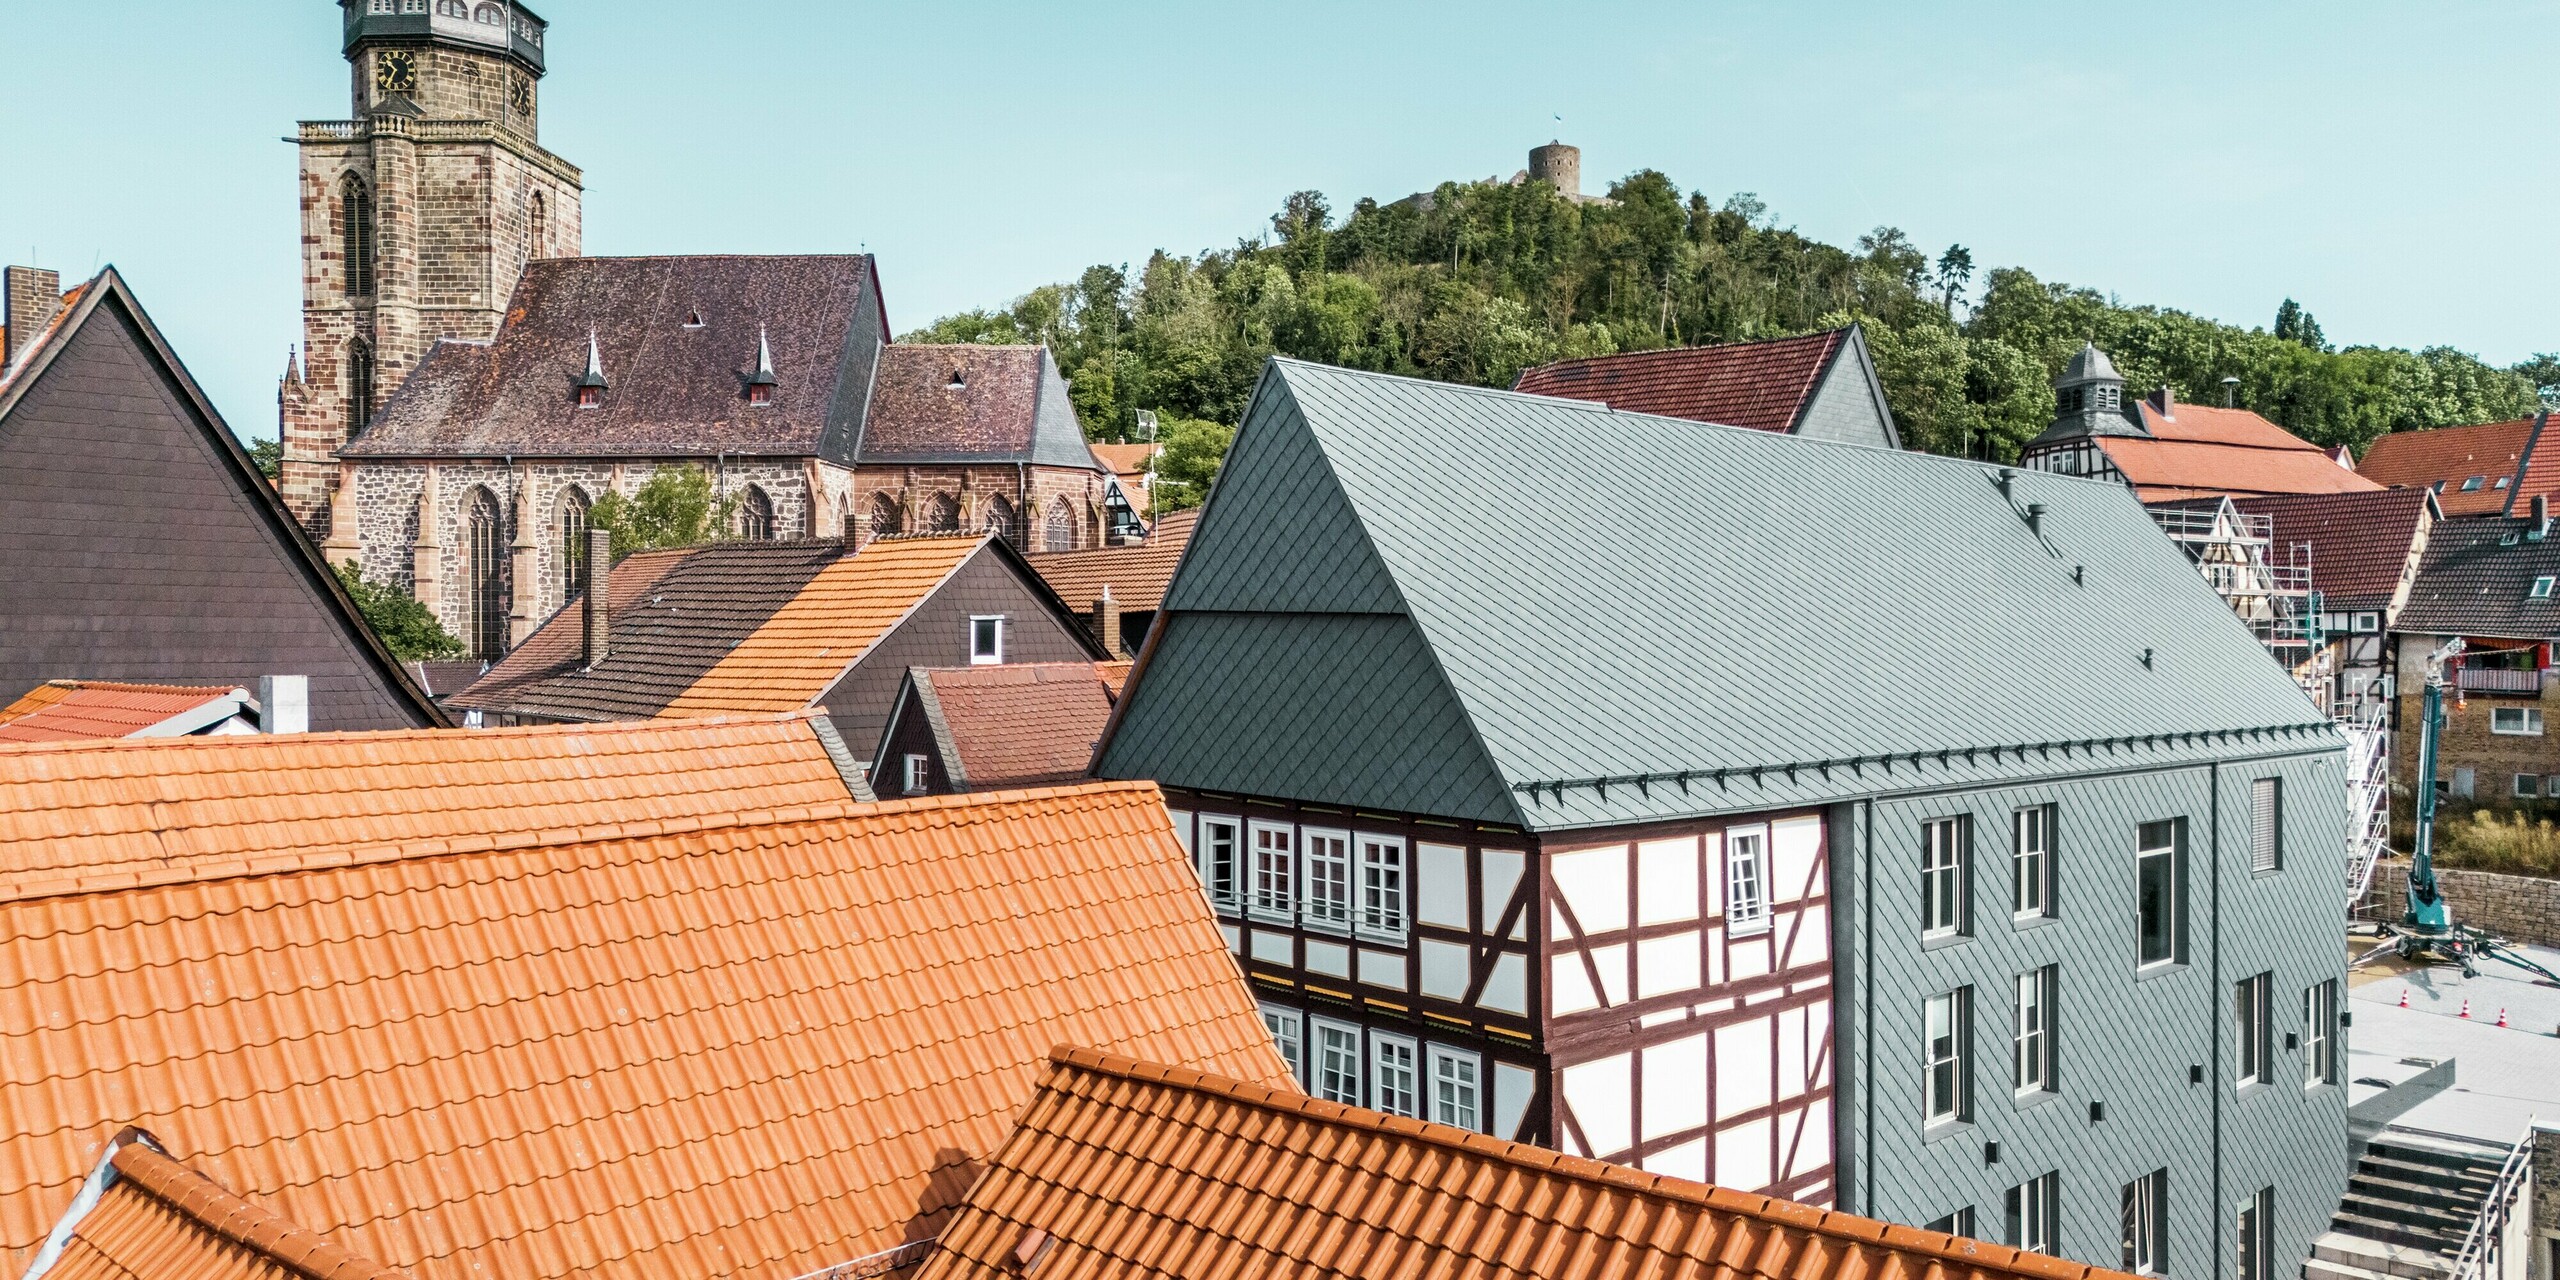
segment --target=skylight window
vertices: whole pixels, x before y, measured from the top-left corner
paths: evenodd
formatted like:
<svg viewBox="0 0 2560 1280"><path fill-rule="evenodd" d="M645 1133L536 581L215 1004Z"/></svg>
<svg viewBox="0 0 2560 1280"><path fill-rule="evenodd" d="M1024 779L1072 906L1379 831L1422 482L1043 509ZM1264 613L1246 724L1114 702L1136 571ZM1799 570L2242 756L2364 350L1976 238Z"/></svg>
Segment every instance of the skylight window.
<svg viewBox="0 0 2560 1280"><path fill-rule="evenodd" d="M683 329L697 329L705 327L705 322L698 310L689 310L685 319L682 324Z"/></svg>
<svg viewBox="0 0 2560 1280"><path fill-rule="evenodd" d="M2460 487L2461 492L2471 492L2479 490L2485 481L2485 477L2476 475L2466 478Z"/></svg>
<svg viewBox="0 0 2560 1280"><path fill-rule="evenodd" d="M2503 490L2508 486L2510 477L2502 475L2494 479L2490 487L2494 490Z"/></svg>
<svg viewBox="0 0 2560 1280"><path fill-rule="evenodd" d="M2529 597L2535 599L2546 599L2552 596L2555 583L2555 577L2546 575L2537 577L2529 590Z"/></svg>

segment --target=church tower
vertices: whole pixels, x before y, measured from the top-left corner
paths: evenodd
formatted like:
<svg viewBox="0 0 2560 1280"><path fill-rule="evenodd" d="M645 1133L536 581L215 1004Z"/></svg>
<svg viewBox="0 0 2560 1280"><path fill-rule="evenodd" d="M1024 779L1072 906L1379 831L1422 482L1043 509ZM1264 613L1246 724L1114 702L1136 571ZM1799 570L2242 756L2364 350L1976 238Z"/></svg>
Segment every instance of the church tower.
<svg viewBox="0 0 2560 1280"><path fill-rule="evenodd" d="M527 259L579 255L581 172L539 145L539 82L544 72L545 22L522 5L502 0L340 0L353 119L302 122L298 129L304 325L299 383L288 380L280 397L283 499L315 536L328 528L327 507L337 479L336 448L355 435L439 338L491 339Z"/></svg>

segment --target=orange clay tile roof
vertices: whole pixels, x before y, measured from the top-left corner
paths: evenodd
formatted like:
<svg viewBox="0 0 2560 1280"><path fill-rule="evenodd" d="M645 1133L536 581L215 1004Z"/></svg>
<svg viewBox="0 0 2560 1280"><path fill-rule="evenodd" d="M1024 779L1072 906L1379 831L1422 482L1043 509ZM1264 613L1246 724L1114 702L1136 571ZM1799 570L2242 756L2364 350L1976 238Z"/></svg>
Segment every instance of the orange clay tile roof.
<svg viewBox="0 0 2560 1280"><path fill-rule="evenodd" d="M930 686L938 736L959 756L944 766L971 791L1046 784L1086 777L1094 748L1109 717L1117 684L1094 663L1026 663L954 668L916 669L913 678Z"/></svg>
<svg viewBox="0 0 2560 1280"><path fill-rule="evenodd" d="M504 847L627 824L747 811L800 810L848 802L854 796L808 718L782 717L717 723L578 725L468 731L434 730L102 740L0 747L0 897L156 883L337 860Z"/></svg>
<svg viewBox="0 0 2560 1280"><path fill-rule="evenodd" d="M2206 496L2362 492L2382 486L2338 464L2328 452L2250 411L2177 403L2174 418L2162 415L2156 405L2146 398L2133 406L2149 436L2101 435L2092 437L2135 490L2138 498L2147 503Z"/></svg>
<svg viewBox="0 0 2560 1280"><path fill-rule="evenodd" d="M1072 609L1089 610L1107 587L1124 610L1152 611L1160 607L1162 596L1195 528L1199 512L1193 509L1166 515L1158 520L1145 541L1137 545L1040 554L1028 557L1029 563Z"/></svg>
<svg viewBox="0 0 2560 1280"><path fill-rule="evenodd" d="M1161 446L1153 443L1137 443L1123 444L1097 443L1089 446L1097 458L1116 475L1125 479L1141 476Z"/></svg>
<svg viewBox="0 0 2560 1280"><path fill-rule="evenodd" d="M1841 329L1787 338L1566 360L1526 370L1515 380L1515 392L1602 402L1614 409L1778 432L1793 430L1821 377L1845 342L1849 330Z"/></svg>
<svg viewBox="0 0 2560 1280"><path fill-rule="evenodd" d="M844 805L796 818L688 817L486 852L390 858L135 890L0 900L0 1176L0 1267L19 1267L67 1207L106 1139L127 1122L170 1137L190 1164L268 1212L419 1279L801 1275L929 1242L1034 1093L1048 1046L1083 1042L1285 1088L1288 1079L1151 783Z"/></svg>
<svg viewBox="0 0 2560 1280"><path fill-rule="evenodd" d="M823 568L800 591L657 713L678 718L792 710L808 706L834 684L854 662L986 544L992 534L879 539Z"/></svg>
<svg viewBox="0 0 2560 1280"><path fill-rule="evenodd" d="M238 1195L156 1148L149 1137L126 1135L109 1160L105 1188L95 1203L77 1218L44 1280L146 1280L181 1276L196 1280L400 1280L400 1273L352 1253Z"/></svg>
<svg viewBox="0 0 2560 1280"><path fill-rule="evenodd" d="M2514 421L2392 432L2375 439L2357 465L2358 473L2386 486L2419 488L2440 484L2439 503L2447 516L2497 514L2508 509L2510 493L2535 438L2535 418ZM2479 487L2465 492L2463 484L2472 477L2480 477Z"/></svg>
<svg viewBox="0 0 2560 1280"><path fill-rule="evenodd" d="M1111 697L1116 700L1124 688L1128 677L1134 665L1133 660L1121 659L1094 664L1096 672Z"/></svg>
<svg viewBox="0 0 2560 1280"><path fill-rule="evenodd" d="M246 696L246 691L235 686L178 686L89 681L56 680L36 687L0 711L0 743L55 741L127 737L222 699Z"/></svg>
<svg viewBox="0 0 2560 1280"><path fill-rule="evenodd" d="M2120 1272L1569 1156L1449 1128L1082 1048L1057 1050L1039 1091L948 1227L916 1280L1008 1280L1023 1273L1012 1259L1032 1230L1049 1237L1035 1280L1092 1280L1097 1277L1307 1275L1486 1280L1592 1280L1632 1276L1726 1280L1996 1280L2113 1280Z"/></svg>

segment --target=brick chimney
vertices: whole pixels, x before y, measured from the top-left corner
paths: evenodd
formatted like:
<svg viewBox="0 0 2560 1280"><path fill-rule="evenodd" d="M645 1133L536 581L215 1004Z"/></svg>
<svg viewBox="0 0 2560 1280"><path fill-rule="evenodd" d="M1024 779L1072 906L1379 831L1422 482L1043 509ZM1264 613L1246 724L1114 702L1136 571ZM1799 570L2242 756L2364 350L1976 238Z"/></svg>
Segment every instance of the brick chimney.
<svg viewBox="0 0 2560 1280"><path fill-rule="evenodd" d="M2165 383L2148 397L2152 407L2164 420L2175 421L2176 402L2173 389Z"/></svg>
<svg viewBox="0 0 2560 1280"><path fill-rule="evenodd" d="M610 654L609 579L611 560L611 532L605 528L591 526L586 530L585 560L587 568L587 588L584 594L583 630L585 665L592 668L601 664Z"/></svg>
<svg viewBox="0 0 2560 1280"><path fill-rule="evenodd" d="M1106 584L1100 597L1091 608L1090 627L1095 638L1109 658L1117 659L1122 653L1122 609Z"/></svg>
<svg viewBox="0 0 2560 1280"><path fill-rule="evenodd" d="M0 311L0 324L6 324L6 350L0 350L0 371L12 366L23 351L32 345L61 308L58 272L20 266L8 266L0 275L0 295L5 295L5 311Z"/></svg>

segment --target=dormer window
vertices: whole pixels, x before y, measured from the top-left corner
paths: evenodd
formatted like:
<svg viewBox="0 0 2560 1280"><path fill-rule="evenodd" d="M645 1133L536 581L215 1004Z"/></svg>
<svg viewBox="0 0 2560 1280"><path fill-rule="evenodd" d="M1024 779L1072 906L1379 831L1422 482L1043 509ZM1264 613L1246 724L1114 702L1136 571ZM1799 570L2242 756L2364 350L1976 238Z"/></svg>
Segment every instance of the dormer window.
<svg viewBox="0 0 2560 1280"><path fill-rule="evenodd" d="M772 401L773 388L769 385L756 384L749 386L747 398L750 405L769 405Z"/></svg>
<svg viewBox="0 0 2560 1280"><path fill-rule="evenodd" d="M768 336L761 327L755 368L747 382L747 399L751 406L770 405L773 401L774 391L779 381L774 371Z"/></svg>
<svg viewBox="0 0 2560 1280"><path fill-rule="evenodd" d="M966 385L964 373L960 368L954 368L945 389L956 390L964 389Z"/></svg>
<svg viewBox="0 0 2560 1280"><path fill-rule="evenodd" d="M687 330L699 329L705 327L705 322L698 310L689 310L681 326Z"/></svg>
<svg viewBox="0 0 2560 1280"><path fill-rule="evenodd" d="M595 335L591 329L587 366L585 370L575 381L577 407L581 409L592 409L601 407L603 393L609 384L602 370L600 352Z"/></svg>
<svg viewBox="0 0 2560 1280"><path fill-rule="evenodd" d="M603 388L596 386L582 386L577 389L577 406L582 409L592 409L601 407Z"/></svg>

